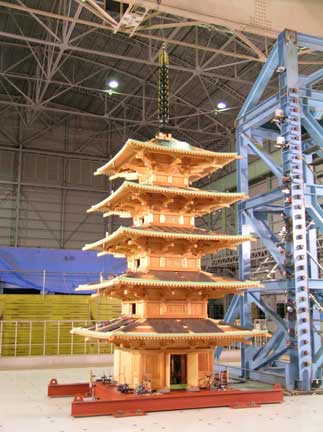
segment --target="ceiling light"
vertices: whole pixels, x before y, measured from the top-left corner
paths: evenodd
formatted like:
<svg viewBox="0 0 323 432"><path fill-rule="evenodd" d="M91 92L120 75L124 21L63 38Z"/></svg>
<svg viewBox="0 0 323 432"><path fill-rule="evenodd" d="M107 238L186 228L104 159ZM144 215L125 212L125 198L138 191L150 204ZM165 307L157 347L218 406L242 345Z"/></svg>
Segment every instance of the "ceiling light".
<svg viewBox="0 0 323 432"><path fill-rule="evenodd" d="M118 88L119 84L120 83L116 80L111 80L108 82L108 86L112 89L114 89Z"/></svg>
<svg viewBox="0 0 323 432"><path fill-rule="evenodd" d="M225 102L220 102L217 104L217 108L220 109L225 109L227 106Z"/></svg>
<svg viewBox="0 0 323 432"><path fill-rule="evenodd" d="M109 89L104 91L108 94L110 95L108 96L111 96L117 92L111 89Z"/></svg>

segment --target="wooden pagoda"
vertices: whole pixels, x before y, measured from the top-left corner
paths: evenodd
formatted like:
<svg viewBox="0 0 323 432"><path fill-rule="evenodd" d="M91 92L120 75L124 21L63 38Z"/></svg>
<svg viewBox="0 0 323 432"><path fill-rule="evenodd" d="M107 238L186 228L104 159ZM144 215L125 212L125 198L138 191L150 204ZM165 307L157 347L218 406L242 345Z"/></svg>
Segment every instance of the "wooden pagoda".
<svg viewBox="0 0 323 432"><path fill-rule="evenodd" d="M233 153L217 153L201 149L175 139L169 134L161 134L147 142L129 140L117 155L95 173L107 175L113 178L122 177L126 179L120 188L103 201L88 210L102 212L104 216L114 214L133 218L133 226L120 228L103 239L85 246L84 250L99 250L98 255L109 254L127 258L128 268L125 274L91 285L80 286L77 290L93 290L98 294L122 299L122 317L92 328L74 328L72 332L89 338L109 341L115 343L114 358L114 379L119 383L126 383L133 388L149 380L153 389L202 388L214 367L214 347L248 340L260 332L234 327L207 317L208 298L221 298L226 294L235 294L244 289L260 286L258 282L230 280L201 271L201 256L227 248L234 249L239 243L252 240L251 236L210 232L194 227L195 217L229 206L246 196L239 193L222 193L197 189L190 186L191 183L240 157Z"/></svg>
<svg viewBox="0 0 323 432"><path fill-rule="evenodd" d="M247 196L237 193L223 193L193 188L192 183L239 158L237 154L211 152L174 139L168 131L168 58L164 48L160 56L159 107L159 132L155 138L147 142L129 140L117 155L94 174L126 179L120 188L103 201L91 207L88 212L101 212L105 216L116 214L133 220L133 226L121 227L101 240L85 246L84 250L99 250L98 255L109 254L127 258L128 266L126 273L91 285L80 286L77 291L94 290L94 295L103 295L122 299L122 316L89 328L74 328L72 332L90 339L108 341L114 343L114 379L120 386L105 382L104 378L88 383L58 384L56 377L49 382L48 393L50 397L73 395L72 416L112 415L116 416L141 415L147 412L220 406L245 407L257 406L261 403L280 403L283 398L283 390L278 384L271 390L210 389L210 379L214 371L214 348L237 342L248 343L251 338L265 332L239 328L207 317L207 299L222 297L226 294L239 294L242 290L259 286L257 282L224 279L201 270L201 256L227 248L235 248L239 243L252 240L251 236L209 232L195 227L195 218L231 205ZM136 394L120 394L121 388L134 389ZM184 387L195 392L183 391Z"/></svg>

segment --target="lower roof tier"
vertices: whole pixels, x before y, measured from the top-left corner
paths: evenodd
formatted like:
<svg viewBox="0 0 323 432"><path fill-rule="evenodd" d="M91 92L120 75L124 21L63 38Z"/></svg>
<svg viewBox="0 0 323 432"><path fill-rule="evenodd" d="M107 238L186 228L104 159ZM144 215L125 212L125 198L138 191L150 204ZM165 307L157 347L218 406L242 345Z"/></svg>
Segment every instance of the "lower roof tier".
<svg viewBox="0 0 323 432"><path fill-rule="evenodd" d="M216 211L221 208L229 207L239 200L249 198L244 193L228 193L203 190L192 188L184 188L143 184L125 181L119 189L106 199L91 207L88 212L96 211L105 213L105 215L118 214L122 215L127 214L133 218L138 218L152 212L169 213L197 216Z"/></svg>
<svg viewBox="0 0 323 432"><path fill-rule="evenodd" d="M199 346L210 346L223 345L238 341L246 341L248 338L267 335L267 331L244 329L208 318L203 319L197 318L183 318L179 319L163 318L149 318L139 319L128 317L121 317L110 321L106 321L88 328L73 328L71 332L88 338L105 340L126 347L132 348L139 345L140 348L144 348L145 343L149 345L155 345L156 349L162 349L166 346L176 346L180 345L184 342L191 344L198 343Z"/></svg>
<svg viewBox="0 0 323 432"><path fill-rule="evenodd" d="M260 281L241 281L227 278L219 277L207 272L199 271L200 272L179 271L175 272L171 271L148 271L146 272L129 272L110 279L93 284L80 285L75 291L87 291L91 290L99 292L109 296L119 298L123 300L138 300L141 296L145 296L149 298L149 290L161 290L161 294L165 297L169 296L173 296L173 290L176 289L186 291L185 295L191 298L198 296L202 298L221 298L227 294L234 294L238 293L242 290L261 287Z"/></svg>
<svg viewBox="0 0 323 432"><path fill-rule="evenodd" d="M82 250L98 250L104 253L109 253L118 256L133 256L141 254L144 252L154 253L158 253L162 255L185 255L199 257L206 254L213 253L223 249L234 249L241 243L255 240L251 235L231 235L194 228L163 227L154 225L140 225L142 226L121 227L112 234L96 242L84 246Z"/></svg>

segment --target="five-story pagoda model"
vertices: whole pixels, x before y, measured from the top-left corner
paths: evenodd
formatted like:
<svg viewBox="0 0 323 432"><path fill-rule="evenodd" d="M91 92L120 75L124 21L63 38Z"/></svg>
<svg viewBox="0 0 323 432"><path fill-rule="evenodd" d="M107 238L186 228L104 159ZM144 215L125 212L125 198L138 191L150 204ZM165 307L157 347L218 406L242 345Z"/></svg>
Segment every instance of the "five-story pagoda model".
<svg viewBox="0 0 323 432"><path fill-rule="evenodd" d="M115 345L114 356L114 379L119 383L126 383L133 388L149 379L152 389L196 388L203 386L214 367L214 348L240 341L244 342L260 332L233 327L207 317L208 298L219 298L227 294L235 294L244 289L259 286L257 282L226 279L201 271L201 256L226 248L235 248L239 243L252 240L250 236L209 232L195 227L194 221L196 217L227 207L246 197L238 193L221 193L193 188L191 183L221 168L240 157L233 153L217 153L201 149L175 139L166 130L168 118L166 53L163 49L161 57L160 106L161 132L152 140L145 142L129 139L119 153L95 173L126 179L120 188L103 201L88 210L102 212L104 216L114 214L134 219L131 227L122 227L103 239L85 246L84 250L99 250L99 255L108 254L127 258L128 268L125 274L92 285L80 286L78 290L95 290L98 294L122 299L122 317L87 329L74 327L73 332L89 338L109 341Z"/></svg>

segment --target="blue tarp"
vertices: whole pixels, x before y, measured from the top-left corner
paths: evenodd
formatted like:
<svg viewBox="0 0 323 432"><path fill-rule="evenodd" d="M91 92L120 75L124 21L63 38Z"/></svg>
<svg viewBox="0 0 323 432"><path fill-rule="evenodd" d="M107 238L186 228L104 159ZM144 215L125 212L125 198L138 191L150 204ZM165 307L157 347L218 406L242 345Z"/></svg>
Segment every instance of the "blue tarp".
<svg viewBox="0 0 323 432"><path fill-rule="evenodd" d="M123 273L126 269L126 260L118 258L108 255L98 258L95 252L89 251L67 250L54 250L38 248L24 248L0 247L0 283L3 288L30 288L46 292L69 293L75 293L75 288L81 284L95 282L99 281L101 275L105 278Z"/></svg>

